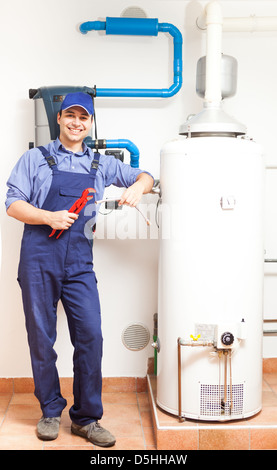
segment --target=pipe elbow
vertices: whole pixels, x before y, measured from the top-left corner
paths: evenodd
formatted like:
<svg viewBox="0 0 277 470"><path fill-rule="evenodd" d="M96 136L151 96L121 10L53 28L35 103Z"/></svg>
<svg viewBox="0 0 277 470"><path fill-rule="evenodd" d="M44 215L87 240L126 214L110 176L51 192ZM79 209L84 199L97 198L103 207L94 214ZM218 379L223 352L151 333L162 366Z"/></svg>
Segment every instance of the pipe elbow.
<svg viewBox="0 0 277 470"><path fill-rule="evenodd" d="M106 28L106 23L102 21L87 21L89 22L82 23L79 27L80 32L83 34L87 34L87 32L94 30L105 30Z"/></svg>
<svg viewBox="0 0 277 470"><path fill-rule="evenodd" d="M107 148L125 148L130 154L130 166L134 168L139 168L139 156L140 156L138 147L131 141L126 139L121 139L117 140L106 140Z"/></svg>
<svg viewBox="0 0 277 470"><path fill-rule="evenodd" d="M206 30L208 24L218 24L223 25L223 21L222 10L220 3L218 0L212 0L211 2L206 5L201 14L197 17L196 21L196 25L198 29L202 30Z"/></svg>
<svg viewBox="0 0 277 470"><path fill-rule="evenodd" d="M173 37L174 41L175 42L181 44L183 43L183 40L182 35L179 29L174 25L170 23L158 23L158 31L161 32L168 33Z"/></svg>
<svg viewBox="0 0 277 470"><path fill-rule="evenodd" d="M212 0L206 7L206 25L213 24L218 24L223 25L222 8L219 1L217 0Z"/></svg>
<svg viewBox="0 0 277 470"><path fill-rule="evenodd" d="M140 156L138 147L132 142L129 140L127 140L122 142L127 151L129 151L130 155L130 166L133 168L139 168L139 156Z"/></svg>
<svg viewBox="0 0 277 470"><path fill-rule="evenodd" d="M130 155L130 166L133 168L139 168L139 150L136 145L132 142L128 140L123 143L123 144L127 151L129 151Z"/></svg>
<svg viewBox="0 0 277 470"><path fill-rule="evenodd" d="M176 75L174 81L173 85L167 89L163 89L162 92L162 97L164 98L168 98L173 96L178 93L182 86L182 76L180 75Z"/></svg>

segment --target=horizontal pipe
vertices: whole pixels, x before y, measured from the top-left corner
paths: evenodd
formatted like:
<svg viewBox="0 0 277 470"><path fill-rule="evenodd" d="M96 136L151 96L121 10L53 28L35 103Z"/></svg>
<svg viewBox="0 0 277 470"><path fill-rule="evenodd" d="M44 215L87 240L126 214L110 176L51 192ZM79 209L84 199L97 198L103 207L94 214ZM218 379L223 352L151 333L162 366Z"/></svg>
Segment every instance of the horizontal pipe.
<svg viewBox="0 0 277 470"><path fill-rule="evenodd" d="M99 97L134 97L147 98L151 97L158 98L168 98L173 96L182 88L182 35L178 28L169 23L158 23L158 19L130 18L115 18L107 17L106 22L98 21L82 23L79 27L80 33L85 34L89 31L96 30L105 30L107 34L138 35L157 36L158 32L169 33L173 39L174 56L173 67L173 83L168 89L152 89L102 88L96 88L96 95Z"/></svg>
<svg viewBox="0 0 277 470"><path fill-rule="evenodd" d="M151 36L158 36L158 19L132 18L124 18L106 17L106 34L117 35L128 35Z"/></svg>
<svg viewBox="0 0 277 470"><path fill-rule="evenodd" d="M260 32L273 31L277 31L277 17L258 17L254 15L249 16L251 17L233 18L223 18L223 31L228 32Z"/></svg>
<svg viewBox="0 0 277 470"><path fill-rule="evenodd" d="M93 149L104 148L102 149L109 148L117 148L126 149L130 154L130 166L134 168L139 168L139 149L134 143L127 139L107 140L92 140L89 136L84 140L87 146Z"/></svg>
<svg viewBox="0 0 277 470"><path fill-rule="evenodd" d="M96 88L96 97L127 97L150 98L167 98L171 97L177 93L180 89L182 85L180 78L176 78L175 82L170 88L166 89L133 89L117 88L113 89L109 88Z"/></svg>
<svg viewBox="0 0 277 470"><path fill-rule="evenodd" d="M189 346L193 347L200 346L205 347L209 346L214 347L214 342L212 341L200 341L198 340L194 341L189 340L185 340L181 338L178 338L178 344L181 346Z"/></svg>

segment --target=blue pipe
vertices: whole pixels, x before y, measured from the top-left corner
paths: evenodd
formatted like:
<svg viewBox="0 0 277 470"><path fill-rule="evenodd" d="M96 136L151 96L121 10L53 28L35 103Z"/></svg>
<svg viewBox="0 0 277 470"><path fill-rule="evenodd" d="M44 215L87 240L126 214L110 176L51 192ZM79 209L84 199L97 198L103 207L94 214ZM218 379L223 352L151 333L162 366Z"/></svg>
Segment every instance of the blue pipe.
<svg viewBox="0 0 277 470"><path fill-rule="evenodd" d="M158 19L132 18L122 18L106 17L106 34L117 35L130 35L153 36L158 36Z"/></svg>
<svg viewBox="0 0 277 470"><path fill-rule="evenodd" d="M102 142L101 147L99 145L99 148L113 148L113 149L117 148L126 149L130 154L130 166L134 168L139 168L139 150L135 144L129 140L125 139L120 139L116 140L105 140L99 141L97 142ZM96 140L92 140L91 137L87 137L85 140L86 145L91 148L93 149L97 148L97 144Z"/></svg>
<svg viewBox="0 0 277 470"><path fill-rule="evenodd" d="M128 151L130 152L130 166L134 168L139 168L139 150L138 148L134 143L127 139L121 139L117 140L107 140L106 143L107 148L124 148Z"/></svg>
<svg viewBox="0 0 277 470"><path fill-rule="evenodd" d="M82 34L87 34L88 31L95 30L105 30L106 28L106 23L101 21L92 21L94 22L90 22L82 23L79 27L79 29Z"/></svg>
<svg viewBox="0 0 277 470"><path fill-rule="evenodd" d="M87 34L88 31L95 30L106 30L106 34L157 36L159 32L169 33L173 38L174 52L173 75L174 73L173 84L167 89L123 89L97 88L96 92L97 96L108 97L156 97L167 98L176 94L182 88L182 35L177 27L169 23L158 23L158 19L130 18L115 18L107 17L105 22L98 21L82 23L79 28L82 34Z"/></svg>

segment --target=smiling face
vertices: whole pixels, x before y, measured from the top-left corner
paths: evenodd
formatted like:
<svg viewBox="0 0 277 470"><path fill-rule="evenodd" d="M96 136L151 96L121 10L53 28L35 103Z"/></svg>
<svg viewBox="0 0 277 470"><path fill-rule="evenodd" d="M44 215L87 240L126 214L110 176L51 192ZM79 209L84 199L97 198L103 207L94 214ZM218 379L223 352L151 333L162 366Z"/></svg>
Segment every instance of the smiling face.
<svg viewBox="0 0 277 470"><path fill-rule="evenodd" d="M64 147L74 152L82 151L82 144L83 140L88 134L91 128L92 124L92 116L88 114L82 107L76 106L72 107L62 111L62 113L58 113L57 121L60 126L60 140Z"/></svg>

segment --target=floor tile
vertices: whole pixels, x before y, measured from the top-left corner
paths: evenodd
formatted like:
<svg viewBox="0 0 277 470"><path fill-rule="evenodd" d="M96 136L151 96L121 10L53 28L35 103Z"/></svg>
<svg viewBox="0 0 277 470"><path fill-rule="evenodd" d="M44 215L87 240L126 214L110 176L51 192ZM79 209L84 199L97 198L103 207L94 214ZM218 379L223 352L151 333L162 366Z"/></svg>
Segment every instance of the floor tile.
<svg viewBox="0 0 277 470"><path fill-rule="evenodd" d="M205 429L199 430L199 450L249 450L249 431L246 427L246 429Z"/></svg>
<svg viewBox="0 0 277 470"><path fill-rule="evenodd" d="M251 446L251 450L276 450L277 448L277 429L252 429L250 432Z"/></svg>

